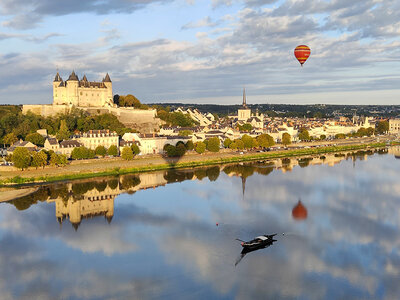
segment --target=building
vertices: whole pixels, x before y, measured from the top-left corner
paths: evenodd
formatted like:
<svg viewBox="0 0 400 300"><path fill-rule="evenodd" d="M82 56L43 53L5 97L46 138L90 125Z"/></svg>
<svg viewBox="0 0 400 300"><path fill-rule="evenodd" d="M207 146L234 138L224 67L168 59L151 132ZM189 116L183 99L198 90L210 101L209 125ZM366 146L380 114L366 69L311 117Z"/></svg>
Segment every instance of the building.
<svg viewBox="0 0 400 300"><path fill-rule="evenodd" d="M251 116L251 109L250 109L247 107L245 89L243 89L243 99L242 108L238 109L238 121L244 121L246 122Z"/></svg>
<svg viewBox="0 0 400 300"><path fill-rule="evenodd" d="M111 145L115 145L118 149L119 145L119 138L118 134L114 131L106 130L91 130L89 131L84 133L80 136L75 139L78 141L84 146L89 149L95 150L97 146L103 146L108 149Z"/></svg>
<svg viewBox="0 0 400 300"><path fill-rule="evenodd" d="M400 132L400 119L390 119L389 122L389 133L392 134L399 134Z"/></svg>
<svg viewBox="0 0 400 300"><path fill-rule="evenodd" d="M68 114L74 108L80 109L85 111L91 115L97 115L107 113L115 115L121 123L128 127L134 128L142 132L154 132L158 130L161 123L160 119L156 118L156 109L138 109L131 107L118 107L113 101L113 97L112 82L108 73L101 81L88 81L86 74L80 80L73 70L65 82L57 71L52 83L53 91L53 104L23 105L22 113L25 114L29 111L35 114L47 117L54 116L58 114Z"/></svg>
<svg viewBox="0 0 400 300"><path fill-rule="evenodd" d="M44 145L44 149L48 150L54 150L52 151L57 152L59 148L59 144L56 138L47 138L45 141Z"/></svg>
<svg viewBox="0 0 400 300"><path fill-rule="evenodd" d="M88 81L85 74L80 81L74 70L65 82L58 73L58 71L53 82L53 104L58 105L73 105L77 107L98 107L113 106L113 102L112 83L108 72L101 82L94 82Z"/></svg>
<svg viewBox="0 0 400 300"><path fill-rule="evenodd" d="M74 149L82 146L83 145L76 140L64 140L59 144L59 148L57 152L57 153L65 155L68 157L71 157L72 152Z"/></svg>
<svg viewBox="0 0 400 300"><path fill-rule="evenodd" d="M20 141L15 142L12 146L7 149L7 154L13 154L14 150L18 147L21 147L26 148L30 151L37 151L38 147L32 143L28 141L18 140Z"/></svg>

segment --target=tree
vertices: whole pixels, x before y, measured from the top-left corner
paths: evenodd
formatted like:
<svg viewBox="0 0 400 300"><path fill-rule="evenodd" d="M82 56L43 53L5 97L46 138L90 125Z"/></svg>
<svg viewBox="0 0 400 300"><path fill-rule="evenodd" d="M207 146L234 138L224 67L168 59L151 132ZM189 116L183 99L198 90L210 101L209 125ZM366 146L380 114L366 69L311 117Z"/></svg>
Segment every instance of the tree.
<svg viewBox="0 0 400 300"><path fill-rule="evenodd" d="M200 154L204 153L206 149L206 145L205 143L200 141L201 142L197 142L195 146L195 151Z"/></svg>
<svg viewBox="0 0 400 300"><path fill-rule="evenodd" d="M247 123L243 125L239 125L239 130L242 131L251 132L253 128L251 124Z"/></svg>
<svg viewBox="0 0 400 300"><path fill-rule="evenodd" d="M208 151L215 152L219 152L220 148L220 141L218 137L213 137L208 140L207 149Z"/></svg>
<svg viewBox="0 0 400 300"><path fill-rule="evenodd" d="M126 160L133 160L134 156L131 148L129 147L124 147L122 150L121 157Z"/></svg>
<svg viewBox="0 0 400 300"><path fill-rule="evenodd" d="M320 135L320 140L326 140L326 135Z"/></svg>
<svg viewBox="0 0 400 300"><path fill-rule="evenodd" d="M389 130L389 122L387 121L381 121L377 124L376 129L377 133L380 134L386 134Z"/></svg>
<svg viewBox="0 0 400 300"><path fill-rule="evenodd" d="M238 139L235 140L230 144L229 148L232 149L237 149L241 150L244 149L244 144L242 140Z"/></svg>
<svg viewBox="0 0 400 300"><path fill-rule="evenodd" d="M3 140L4 144L7 144L11 146L12 145L17 141L18 141L18 140L17 136L13 133L8 133L8 134L4 136Z"/></svg>
<svg viewBox="0 0 400 300"><path fill-rule="evenodd" d="M189 136L193 134L194 133L190 130L184 130L180 131L179 135L182 136Z"/></svg>
<svg viewBox="0 0 400 300"><path fill-rule="evenodd" d="M96 155L104 157L107 153L107 151L105 147L101 145L100 145L96 147L95 152Z"/></svg>
<svg viewBox="0 0 400 300"><path fill-rule="evenodd" d="M44 137L38 133L31 133L26 136L25 140L30 142L38 146L43 146L45 141Z"/></svg>
<svg viewBox="0 0 400 300"><path fill-rule="evenodd" d="M137 155L141 152L140 149L137 144L132 144L131 149L134 155Z"/></svg>
<svg viewBox="0 0 400 300"><path fill-rule="evenodd" d="M190 151L194 149L194 144L192 140L188 140L190 141L187 141L186 145L185 145L187 150Z"/></svg>
<svg viewBox="0 0 400 300"><path fill-rule="evenodd" d="M50 159L50 165L54 166L58 166L59 158L58 160L58 155L56 153L52 153Z"/></svg>
<svg viewBox="0 0 400 300"><path fill-rule="evenodd" d="M61 120L60 124L60 128L56 136L57 139L60 140L67 140L69 138L70 134L67 124L66 120Z"/></svg>
<svg viewBox="0 0 400 300"><path fill-rule="evenodd" d="M118 149L116 145L111 145L108 150L108 152L107 150L108 155L113 156L117 156L118 154Z"/></svg>
<svg viewBox="0 0 400 300"><path fill-rule="evenodd" d="M255 139L246 134L244 135L243 135L241 139L243 143L244 147L244 148L249 149L253 148L255 145Z"/></svg>
<svg viewBox="0 0 400 300"><path fill-rule="evenodd" d="M344 139L345 138L345 134L341 133L337 134L335 136L336 139Z"/></svg>
<svg viewBox="0 0 400 300"><path fill-rule="evenodd" d="M369 128L368 126L367 131L366 133L368 137L372 136L374 134L375 130L374 128L370 127Z"/></svg>
<svg viewBox="0 0 400 300"><path fill-rule="evenodd" d="M224 141L224 146L225 148L229 148L229 147L232 142L232 140L230 138L226 138Z"/></svg>
<svg viewBox="0 0 400 300"><path fill-rule="evenodd" d="M266 148L269 147L273 146L275 144L274 140L272 136L267 134L262 134L258 136L257 137L256 139L260 147Z"/></svg>
<svg viewBox="0 0 400 300"><path fill-rule="evenodd" d="M66 156L67 155L59 154L57 156L57 162L59 166L66 166L68 164L68 160Z"/></svg>
<svg viewBox="0 0 400 300"><path fill-rule="evenodd" d="M290 144L291 144L291 135L289 133L285 132L284 134L283 132L282 139L282 144L286 146Z"/></svg>
<svg viewBox="0 0 400 300"><path fill-rule="evenodd" d="M47 163L47 154L42 151L38 152L35 152L32 156L31 166L36 167L36 170L38 167L42 167L44 168Z"/></svg>
<svg viewBox="0 0 400 300"><path fill-rule="evenodd" d="M31 155L28 149L27 149L23 147L18 147L13 151L12 160L13 162L15 167L20 168L23 170L29 166L31 162Z"/></svg>
<svg viewBox="0 0 400 300"><path fill-rule="evenodd" d="M167 143L164 147L164 151L166 152L168 157L173 157L177 156L177 154L176 147L172 145L168 144Z"/></svg>
<svg viewBox="0 0 400 300"><path fill-rule="evenodd" d="M184 144L184 143L180 144L177 144L176 149L176 155L180 157L184 155L186 152L186 148Z"/></svg>
<svg viewBox="0 0 400 300"><path fill-rule="evenodd" d="M310 136L308 131L305 129L301 129L298 135L298 138L302 141L308 141L310 140Z"/></svg>

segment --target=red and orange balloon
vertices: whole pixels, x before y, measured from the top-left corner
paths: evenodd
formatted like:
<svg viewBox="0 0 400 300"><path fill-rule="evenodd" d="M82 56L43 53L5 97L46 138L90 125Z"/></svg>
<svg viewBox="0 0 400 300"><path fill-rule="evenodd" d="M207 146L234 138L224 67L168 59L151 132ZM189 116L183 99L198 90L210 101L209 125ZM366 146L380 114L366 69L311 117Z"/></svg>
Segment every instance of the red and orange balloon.
<svg viewBox="0 0 400 300"><path fill-rule="evenodd" d="M300 45L295 48L294 53L295 56L301 65L302 67L308 58L309 58L311 51L309 47L305 45Z"/></svg>

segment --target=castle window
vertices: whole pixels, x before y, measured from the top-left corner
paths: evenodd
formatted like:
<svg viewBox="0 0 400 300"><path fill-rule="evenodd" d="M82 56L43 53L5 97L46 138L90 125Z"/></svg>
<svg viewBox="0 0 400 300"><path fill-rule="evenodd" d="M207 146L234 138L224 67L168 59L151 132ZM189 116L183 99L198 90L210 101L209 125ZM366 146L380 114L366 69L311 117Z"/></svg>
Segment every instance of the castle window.
<svg viewBox="0 0 400 300"><path fill-rule="evenodd" d="M81 95L84 93L80 92L80 96Z"/></svg>

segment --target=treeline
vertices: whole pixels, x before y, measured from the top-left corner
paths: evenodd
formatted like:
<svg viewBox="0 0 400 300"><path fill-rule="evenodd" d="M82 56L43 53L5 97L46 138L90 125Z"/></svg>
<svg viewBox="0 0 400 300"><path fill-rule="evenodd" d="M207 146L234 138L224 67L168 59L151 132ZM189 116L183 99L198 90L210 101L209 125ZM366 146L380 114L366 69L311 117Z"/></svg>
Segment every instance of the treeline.
<svg viewBox="0 0 400 300"><path fill-rule="evenodd" d="M117 117L111 114L104 114L93 116L84 111L77 109L73 109L69 114L59 114L55 116L46 118L32 113L22 114L22 110L20 106L0 106L0 144L10 145L19 139L32 141L33 143L41 146L44 142L38 134L32 135L39 129L46 129L49 135L55 135L61 139L66 139L72 134L77 131L85 132L91 130L97 130L108 129L116 132L120 135L133 130L126 127L119 121Z"/></svg>
<svg viewBox="0 0 400 300"><path fill-rule="evenodd" d="M212 152L219 152L221 148L221 143L219 137L213 137L205 140L194 143L190 140L185 144L180 140L175 146L173 145L167 144L164 146L164 150L168 157L179 157L184 155L188 151L193 150L199 154L201 154L207 151ZM224 140L223 147L235 150L251 149L262 148L267 148L273 146L275 143L272 136L266 134L262 134L254 138L250 136L245 134L240 139L236 139L232 140L228 138Z"/></svg>
<svg viewBox="0 0 400 300"><path fill-rule="evenodd" d="M7 157L7 160L12 161L15 167L23 170L29 168L27 167L43 168L48 165L57 166L63 166L67 165L68 161L66 156L61 154L57 154L51 151L42 150L38 152L30 152L27 148L21 147L17 147L11 156Z"/></svg>

